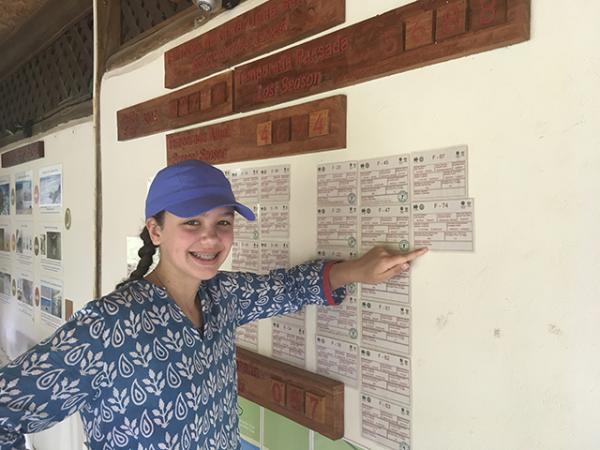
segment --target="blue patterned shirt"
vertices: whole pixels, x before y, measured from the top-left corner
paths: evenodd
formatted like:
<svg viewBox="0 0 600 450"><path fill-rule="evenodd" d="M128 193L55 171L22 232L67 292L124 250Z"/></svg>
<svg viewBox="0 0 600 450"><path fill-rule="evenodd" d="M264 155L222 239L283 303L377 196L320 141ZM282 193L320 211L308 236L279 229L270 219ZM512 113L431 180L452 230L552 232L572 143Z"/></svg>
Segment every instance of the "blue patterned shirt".
<svg viewBox="0 0 600 450"><path fill-rule="evenodd" d="M198 330L163 289L145 280L133 281L100 299L89 303L51 336L0 370L0 450L24 449L24 433L38 432L79 411L83 421L89 448L93 450L128 449L136 450L239 449L237 406L237 380L235 358L235 328L250 321L296 311L306 304L332 304L341 302L345 290L330 292L328 272L332 264L316 261L285 270L279 269L266 274L219 272L214 278L203 283L199 291L204 322L202 330Z"/></svg>

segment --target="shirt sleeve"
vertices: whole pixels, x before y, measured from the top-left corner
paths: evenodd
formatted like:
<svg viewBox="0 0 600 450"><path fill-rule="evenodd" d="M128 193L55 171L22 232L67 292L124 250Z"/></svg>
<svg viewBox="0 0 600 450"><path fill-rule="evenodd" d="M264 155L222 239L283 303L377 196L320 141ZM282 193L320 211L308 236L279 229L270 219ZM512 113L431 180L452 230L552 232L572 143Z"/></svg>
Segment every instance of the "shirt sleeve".
<svg viewBox="0 0 600 450"><path fill-rule="evenodd" d="M108 383L107 372L102 361L104 346L108 337L106 332L103 318L96 308L86 307L78 312L51 336L35 346L4 367L0 369L0 450L25 449L25 434L43 431L78 411Z"/></svg>
<svg viewBox="0 0 600 450"><path fill-rule="evenodd" d="M332 291L330 286L329 273L334 261L326 261L318 260L296 266L290 269L276 269L265 275L241 272L226 273L226 278L220 281L221 288L226 290L225 294L231 296L237 307L237 326L242 325L248 322L281 314L295 313L307 304L326 305L340 304L346 295L345 287Z"/></svg>

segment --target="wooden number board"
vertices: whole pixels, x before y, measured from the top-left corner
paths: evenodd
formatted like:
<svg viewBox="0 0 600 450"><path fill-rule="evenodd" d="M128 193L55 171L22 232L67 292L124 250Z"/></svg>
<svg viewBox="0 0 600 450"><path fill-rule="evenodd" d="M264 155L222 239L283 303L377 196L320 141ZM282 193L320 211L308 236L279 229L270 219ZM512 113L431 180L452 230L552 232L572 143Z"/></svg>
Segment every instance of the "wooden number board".
<svg viewBox="0 0 600 450"><path fill-rule="evenodd" d="M231 114L233 109L232 92L232 72L229 71L188 87L128 108L118 111L117 115L118 133L118 140L125 140L143 136L163 131L170 130L224 116Z"/></svg>
<svg viewBox="0 0 600 450"><path fill-rule="evenodd" d="M215 164L283 156L310 152L346 148L346 96L335 96L291 107L280 109L168 135L167 140L167 163L173 164L186 159L198 159Z"/></svg>
<svg viewBox="0 0 600 450"><path fill-rule="evenodd" d="M239 67L235 69L235 111L247 111L338 88L423 66L524 41L529 38L530 16L530 0L420 0L313 40Z"/></svg>
<svg viewBox="0 0 600 450"><path fill-rule="evenodd" d="M237 352L238 386L239 395L320 433L334 440L342 438L344 434L344 387L343 383L249 351L238 347Z"/></svg>
<svg viewBox="0 0 600 450"><path fill-rule="evenodd" d="M345 0L270 0L214 29L176 47L165 53L165 87L173 88L206 76L262 54L271 51L327 29L344 22L345 16Z"/></svg>

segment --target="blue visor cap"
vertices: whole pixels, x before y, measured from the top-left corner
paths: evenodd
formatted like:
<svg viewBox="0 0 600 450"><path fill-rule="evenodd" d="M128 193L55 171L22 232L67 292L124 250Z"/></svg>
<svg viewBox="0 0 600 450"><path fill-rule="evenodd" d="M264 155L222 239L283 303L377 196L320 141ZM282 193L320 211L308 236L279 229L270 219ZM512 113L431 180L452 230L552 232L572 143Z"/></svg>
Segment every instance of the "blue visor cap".
<svg viewBox="0 0 600 450"><path fill-rule="evenodd" d="M237 202L231 188L231 185L221 170L204 162L195 160L188 160L167 167L158 172L151 184L146 200L145 209L146 220L162 211L167 211L181 218L193 217L219 207L231 207L248 220L252 221L256 219L255 215L251 209Z"/></svg>

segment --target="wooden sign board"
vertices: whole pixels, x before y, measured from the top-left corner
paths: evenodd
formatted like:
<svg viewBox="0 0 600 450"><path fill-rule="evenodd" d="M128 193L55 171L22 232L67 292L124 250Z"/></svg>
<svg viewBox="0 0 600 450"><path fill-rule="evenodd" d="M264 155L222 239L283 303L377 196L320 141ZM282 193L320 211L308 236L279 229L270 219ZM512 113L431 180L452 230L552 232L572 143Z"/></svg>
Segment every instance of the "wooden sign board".
<svg viewBox="0 0 600 450"><path fill-rule="evenodd" d="M344 383L327 378L270 358L237 347L238 394L245 398L269 409L334 440L342 438L344 434Z"/></svg>
<svg viewBox="0 0 600 450"><path fill-rule="evenodd" d="M232 72L229 71L188 87L117 112L118 140L126 140L163 131L170 130L224 116L231 114L233 109L232 92Z"/></svg>
<svg viewBox="0 0 600 450"><path fill-rule="evenodd" d="M197 159L215 164L275 157L326 150L346 148L346 96L336 96L303 104L267 112L187 131L167 135L167 161L169 165L188 159Z"/></svg>
<svg viewBox="0 0 600 450"><path fill-rule="evenodd" d="M530 0L421 0L253 62L235 69L235 111L247 111L338 88L447 60L520 42L529 39L530 19Z"/></svg>
<svg viewBox="0 0 600 450"><path fill-rule="evenodd" d="M270 0L218 27L170 50L165 53L165 87L174 88L232 66L244 61L297 41L344 22L345 18L345 0Z"/></svg>
<svg viewBox="0 0 600 450"><path fill-rule="evenodd" d="M1 156L2 168L10 167L34 160L43 158L45 155L45 150L44 141L38 141L12 150L4 153Z"/></svg>

